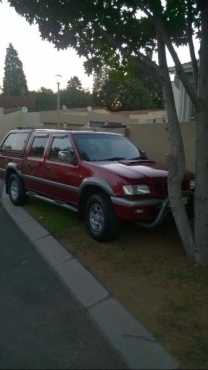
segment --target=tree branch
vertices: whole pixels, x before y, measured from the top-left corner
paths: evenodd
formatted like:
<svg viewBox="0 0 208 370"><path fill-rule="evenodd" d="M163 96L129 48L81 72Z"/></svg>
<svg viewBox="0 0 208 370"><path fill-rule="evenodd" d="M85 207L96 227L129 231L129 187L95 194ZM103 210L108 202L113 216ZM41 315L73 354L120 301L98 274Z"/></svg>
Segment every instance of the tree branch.
<svg viewBox="0 0 208 370"><path fill-rule="evenodd" d="M172 42L171 41L167 31L162 21L161 16L159 16L152 11L152 13L144 6L140 6L141 9L148 17L152 17L152 19L155 25L156 30L167 47L173 60L175 64L176 72L178 76L183 84L194 106L197 111L200 109L200 103L198 99L197 92L193 88L189 80L186 75L183 67L180 61ZM149 1L149 6L151 10L151 8L150 3ZM161 7L162 9L162 4Z"/></svg>
<svg viewBox="0 0 208 370"><path fill-rule="evenodd" d="M194 82L196 91L198 91L198 72L199 74L198 67L198 63L196 57L193 41L193 36L191 35L188 36L189 49L192 63L193 73Z"/></svg>
<svg viewBox="0 0 208 370"><path fill-rule="evenodd" d="M156 78L160 80L163 79L163 75L159 67L156 63L152 61L152 59L148 56L139 51L138 50L136 56L139 58L140 62L148 68L151 72L152 73L158 77ZM104 31L103 30L103 35L114 48L117 49L117 45L112 36L108 33Z"/></svg>
<svg viewBox="0 0 208 370"><path fill-rule="evenodd" d="M154 74L158 76L156 77L160 80L164 78L163 74L162 74L161 70L158 65L154 62L147 56L141 52L137 52L137 55L141 63L142 63Z"/></svg>

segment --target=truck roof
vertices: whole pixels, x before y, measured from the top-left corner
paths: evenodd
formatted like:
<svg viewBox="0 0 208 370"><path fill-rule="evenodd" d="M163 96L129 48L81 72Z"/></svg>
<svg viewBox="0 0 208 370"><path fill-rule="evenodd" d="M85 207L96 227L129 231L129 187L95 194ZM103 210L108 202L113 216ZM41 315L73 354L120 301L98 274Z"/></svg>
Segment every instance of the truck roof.
<svg viewBox="0 0 208 370"><path fill-rule="evenodd" d="M106 134L121 135L121 134L113 132L107 131L109 132L103 131L85 130L79 130L61 129L53 129L35 128L16 128L18 129L10 130L10 132L31 132L54 133L58 133L62 134L64 133L69 134L67 133L78 134Z"/></svg>

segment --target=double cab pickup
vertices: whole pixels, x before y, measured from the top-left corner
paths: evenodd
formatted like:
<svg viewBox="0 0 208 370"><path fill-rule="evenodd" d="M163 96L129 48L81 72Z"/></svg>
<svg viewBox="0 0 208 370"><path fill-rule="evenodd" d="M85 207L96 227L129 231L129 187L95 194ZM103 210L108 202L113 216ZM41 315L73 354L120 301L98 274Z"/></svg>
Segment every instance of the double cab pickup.
<svg viewBox="0 0 208 370"><path fill-rule="evenodd" d="M146 227L154 227L163 221L169 207L167 182L168 172L160 167L153 161L148 159L145 153L137 147L125 137L119 134L103 132L35 129L21 129L10 131L0 145L0 176L5 180L6 190L13 204L18 205L23 205L28 194L37 197L63 205L79 213L85 220L89 232L94 239L101 241L111 240L117 235L121 221L134 221ZM192 194L193 188L192 178L188 176L184 181L183 188L185 200Z"/></svg>

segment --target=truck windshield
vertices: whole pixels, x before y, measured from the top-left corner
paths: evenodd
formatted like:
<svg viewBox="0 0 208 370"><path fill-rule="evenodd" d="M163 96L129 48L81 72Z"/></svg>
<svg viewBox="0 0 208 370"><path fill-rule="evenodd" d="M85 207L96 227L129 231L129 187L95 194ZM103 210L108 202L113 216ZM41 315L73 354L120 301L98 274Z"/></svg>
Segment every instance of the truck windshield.
<svg viewBox="0 0 208 370"><path fill-rule="evenodd" d="M81 157L83 160L92 161L104 161L133 160L141 158L141 154L138 148L126 138L120 135L111 134L93 133L94 134L88 133L79 133L73 135Z"/></svg>

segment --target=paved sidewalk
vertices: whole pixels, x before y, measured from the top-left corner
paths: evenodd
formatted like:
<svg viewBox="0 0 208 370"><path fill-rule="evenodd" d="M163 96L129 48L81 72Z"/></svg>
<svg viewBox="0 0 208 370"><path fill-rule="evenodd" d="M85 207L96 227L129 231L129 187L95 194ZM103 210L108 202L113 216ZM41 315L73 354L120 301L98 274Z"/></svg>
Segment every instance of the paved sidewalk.
<svg viewBox="0 0 208 370"><path fill-rule="evenodd" d="M109 344L95 325L90 319L87 311L76 300L69 291L60 281L52 269L43 260L35 250L32 244L16 226L0 205L0 229L1 233L0 246L0 290L1 294L0 303L0 368L23 369L82 369L86 368L97 369L117 369L126 367L119 354L112 350Z"/></svg>

